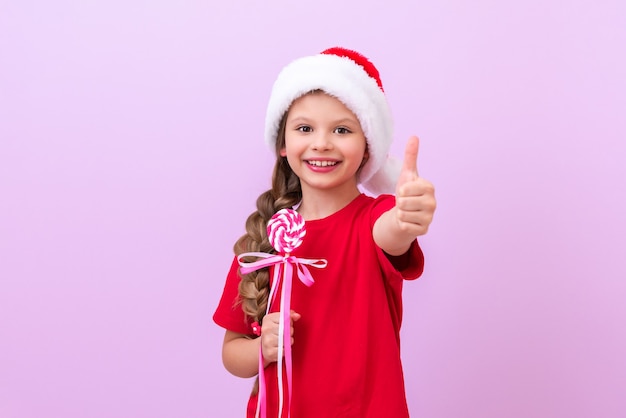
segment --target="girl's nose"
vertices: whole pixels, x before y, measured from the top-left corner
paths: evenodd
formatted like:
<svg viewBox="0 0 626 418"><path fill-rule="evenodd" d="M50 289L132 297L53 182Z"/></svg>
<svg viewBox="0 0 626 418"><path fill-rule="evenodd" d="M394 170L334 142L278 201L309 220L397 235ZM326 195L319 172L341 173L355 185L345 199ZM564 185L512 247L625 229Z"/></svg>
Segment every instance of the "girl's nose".
<svg viewBox="0 0 626 418"><path fill-rule="evenodd" d="M318 133L313 139L313 140L311 144L312 149L319 150L327 150L332 148L332 140L331 142L330 134L324 133Z"/></svg>

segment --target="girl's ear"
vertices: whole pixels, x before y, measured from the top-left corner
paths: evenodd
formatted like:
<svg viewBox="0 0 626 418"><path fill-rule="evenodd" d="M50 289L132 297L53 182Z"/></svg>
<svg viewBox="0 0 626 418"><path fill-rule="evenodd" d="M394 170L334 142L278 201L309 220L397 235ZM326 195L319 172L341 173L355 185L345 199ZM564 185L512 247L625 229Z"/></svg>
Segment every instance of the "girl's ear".
<svg viewBox="0 0 626 418"><path fill-rule="evenodd" d="M286 148L284 147L280 149L279 155L282 157L286 157Z"/></svg>
<svg viewBox="0 0 626 418"><path fill-rule="evenodd" d="M361 168L366 164L369 159L369 154L368 147L366 147L362 161L359 168Z"/></svg>

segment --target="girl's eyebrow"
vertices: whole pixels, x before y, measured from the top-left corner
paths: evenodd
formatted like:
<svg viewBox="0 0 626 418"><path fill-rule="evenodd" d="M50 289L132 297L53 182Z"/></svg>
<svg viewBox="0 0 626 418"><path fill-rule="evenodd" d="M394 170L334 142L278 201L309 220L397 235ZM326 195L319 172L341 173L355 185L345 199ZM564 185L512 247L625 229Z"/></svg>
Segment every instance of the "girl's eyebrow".
<svg viewBox="0 0 626 418"><path fill-rule="evenodd" d="M303 116L299 116L289 120L292 123L306 123L310 122L310 119Z"/></svg>
<svg viewBox="0 0 626 418"><path fill-rule="evenodd" d="M359 123L357 119L346 117L338 120L334 121L334 124L338 125L343 124L350 124Z"/></svg>
<svg viewBox="0 0 626 418"><path fill-rule="evenodd" d="M330 124L335 125L347 124L351 124L358 123L357 119L346 117L337 120L331 121ZM311 119L304 116L297 116L289 121L291 122L289 123L311 123Z"/></svg>

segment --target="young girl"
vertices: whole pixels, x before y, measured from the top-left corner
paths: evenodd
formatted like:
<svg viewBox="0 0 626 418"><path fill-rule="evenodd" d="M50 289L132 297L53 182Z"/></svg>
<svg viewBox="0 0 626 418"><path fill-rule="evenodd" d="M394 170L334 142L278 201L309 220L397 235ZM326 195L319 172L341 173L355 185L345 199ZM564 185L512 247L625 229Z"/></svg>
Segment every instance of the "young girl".
<svg viewBox="0 0 626 418"><path fill-rule="evenodd" d="M260 354L263 363L266 389L265 400L268 417L399 417L408 417L401 359L399 333L402 320L402 280L419 278L423 269L423 255L415 237L427 233L436 206L433 185L417 174L418 138L412 137L407 143L403 165L387 156L392 139L391 116L377 68L361 54L341 48L331 48L319 54L294 60L282 70L273 87L267 110L265 140L275 151L277 158L272 179L272 188L259 196L256 211L248 217L245 233L234 246L235 255L251 252L276 253L268 241L266 226L271 217L282 208L295 208L305 221L306 235L291 255L309 259L326 259L327 266L311 272L315 283L309 287L294 279L291 296L291 327L287 324L285 332L291 332L292 382L290 401L280 411L277 378L278 351L279 302L272 303L266 316L272 267L245 274L240 274L237 256L233 261L214 320L226 330L223 345L223 363L228 371L239 377L252 377L258 375ZM248 404L248 417L256 416L258 391L254 388ZM370 193L364 195L359 184Z"/></svg>

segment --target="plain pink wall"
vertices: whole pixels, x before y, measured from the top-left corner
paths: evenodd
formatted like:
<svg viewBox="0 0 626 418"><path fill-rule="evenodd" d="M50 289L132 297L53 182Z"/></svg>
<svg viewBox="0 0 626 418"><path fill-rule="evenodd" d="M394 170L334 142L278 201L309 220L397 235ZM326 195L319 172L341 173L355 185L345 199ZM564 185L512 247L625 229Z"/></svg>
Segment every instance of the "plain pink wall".
<svg viewBox="0 0 626 418"><path fill-rule="evenodd" d="M241 418L251 382L225 373L220 358L222 332L211 320L232 255L231 248L257 195L268 187L273 157L262 142L264 109L274 77L287 61L337 44L361 50L379 67L397 124L393 153L399 156L410 133L421 136L419 173L436 184L439 208L429 235L421 240L428 261L423 279L405 286L405 323L401 334L411 416L429 418L625 417L626 413L626 282L625 161L626 153L626 7L622 1L465 1L409 2L265 1L261 2L141 1L74 2L5 1L0 6L0 417L4 418Z"/></svg>

